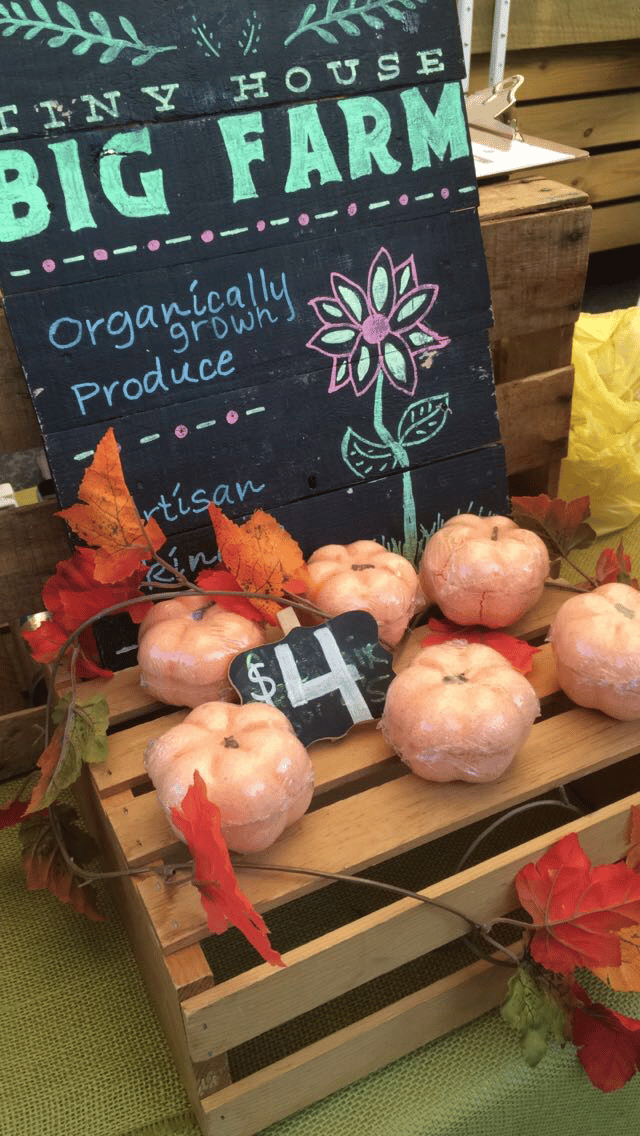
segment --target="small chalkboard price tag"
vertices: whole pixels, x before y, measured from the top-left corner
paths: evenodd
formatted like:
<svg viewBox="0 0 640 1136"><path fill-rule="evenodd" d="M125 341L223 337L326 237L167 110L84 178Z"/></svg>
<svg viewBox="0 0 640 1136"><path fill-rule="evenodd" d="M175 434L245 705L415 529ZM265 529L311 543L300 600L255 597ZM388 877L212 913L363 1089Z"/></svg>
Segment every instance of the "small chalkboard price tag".
<svg viewBox="0 0 640 1136"><path fill-rule="evenodd" d="M377 622L367 612L353 611L338 616L319 627L294 629L280 642L245 652L235 658L229 668L229 679L244 702L264 702L277 707L289 718L296 734L305 746L322 739L335 739L343 736L356 724L382 716L387 690L393 678L392 655L379 643Z"/></svg>

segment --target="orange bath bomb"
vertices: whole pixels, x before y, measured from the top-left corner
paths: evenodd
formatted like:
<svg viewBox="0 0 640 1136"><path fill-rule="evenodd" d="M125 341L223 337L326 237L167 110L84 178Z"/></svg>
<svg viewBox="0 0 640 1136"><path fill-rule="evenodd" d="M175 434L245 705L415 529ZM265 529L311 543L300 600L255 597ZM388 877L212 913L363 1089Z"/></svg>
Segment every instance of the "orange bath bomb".
<svg viewBox="0 0 640 1136"><path fill-rule="evenodd" d="M388 691L380 727L387 741L414 773L427 780L484 782L496 780L506 770L523 744L540 709L537 697L529 682L497 652L487 646L456 640L424 648L414 661L394 679Z"/></svg>
<svg viewBox="0 0 640 1136"><path fill-rule="evenodd" d="M565 602L554 617L550 634L559 684L568 696L579 705L600 710L611 717L623 720L640 719L640 592L625 584L611 583L584 594L574 596Z"/></svg>
<svg viewBox="0 0 640 1136"><path fill-rule="evenodd" d="M253 703L245 705L211 702L194 709L181 724L172 728L147 746L143 762L171 824L171 808L180 805L193 781L194 770L198 770L205 783L207 796L220 807L222 834L230 850L238 852L257 852L269 847L287 827L299 820L308 808L313 794L314 772L308 752L296 736L288 719L276 708L265 704Z"/></svg>
<svg viewBox="0 0 640 1136"><path fill-rule="evenodd" d="M404 557L389 551L375 541L360 540L348 545L327 545L314 552L307 563L311 584L307 594L321 609L331 616L354 610L362 610L371 614L378 624L380 639L392 647L398 644L422 598L415 569Z"/></svg>
<svg viewBox="0 0 640 1136"><path fill-rule="evenodd" d="M507 627L535 605L542 594L545 580L549 573L549 558L545 544L535 533L519 528L510 518L498 516L483 517L467 514L451 518L428 542L420 566L420 582L426 597L438 604L447 618L461 625L479 624L491 628Z"/></svg>
<svg viewBox="0 0 640 1136"><path fill-rule="evenodd" d="M233 658L244 650L263 645L265 638L260 625L200 597L179 597L155 605L139 627L138 656L141 686L156 698L171 705L196 707L208 701L234 699L236 695L228 681L228 667Z"/></svg>

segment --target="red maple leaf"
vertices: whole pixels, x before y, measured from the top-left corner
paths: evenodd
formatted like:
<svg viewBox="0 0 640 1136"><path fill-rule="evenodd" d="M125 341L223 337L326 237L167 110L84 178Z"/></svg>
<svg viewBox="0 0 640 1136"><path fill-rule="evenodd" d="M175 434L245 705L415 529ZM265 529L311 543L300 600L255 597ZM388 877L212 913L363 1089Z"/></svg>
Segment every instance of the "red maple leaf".
<svg viewBox="0 0 640 1136"><path fill-rule="evenodd" d="M238 890L237 881L221 831L219 807L207 798L205 784L199 772L194 770L194 783L186 793L180 808L172 808L172 822L185 838L194 861L194 884L199 890L209 929L218 934L227 930L229 925L235 925L266 961L279 966L285 966L280 956L270 945L267 928L262 918L254 909L245 895Z"/></svg>
<svg viewBox="0 0 640 1136"><path fill-rule="evenodd" d="M578 1050L578 1056L591 1082L604 1092L614 1091L628 1082L640 1066L640 1021L627 1017L600 1004L592 1002L588 994L577 983L572 986L572 993L583 1003L583 1007L575 1006L572 1017L572 1039Z"/></svg>
<svg viewBox="0 0 640 1136"><path fill-rule="evenodd" d="M243 590L238 582L231 573L223 569L205 569L200 572L195 581L198 586L204 590L220 590L232 592L242 592ZM224 609L243 616L251 621L263 622L264 616L250 601L241 596L215 596L215 602Z"/></svg>
<svg viewBox="0 0 640 1136"><path fill-rule="evenodd" d="M455 639L485 645L497 651L507 659L516 670L523 674L529 673L532 669L534 656L541 648L533 647L524 641L501 632L478 627L461 627L447 620L439 620L433 617L428 620L429 635L420 642L421 647L433 646Z"/></svg>
<svg viewBox="0 0 640 1136"><path fill-rule="evenodd" d="M531 954L539 964L560 974L570 974L576 966L592 967L609 966L618 967L621 963L621 943L615 932L624 927L640 923L640 876L623 863L593 867L580 845L576 835L571 833L553 845L537 862L526 865L516 876L516 889L520 902L540 928L535 930L530 945Z"/></svg>
<svg viewBox="0 0 640 1136"><path fill-rule="evenodd" d="M594 531L586 522L590 514L590 499L587 495L568 502L560 498L552 499L545 493L534 497L512 497L513 518L522 527L531 529L540 535L551 548L552 553L567 553L572 549L578 547L587 547L597 537Z"/></svg>
<svg viewBox="0 0 640 1136"><path fill-rule="evenodd" d="M11 827L21 821L26 811L29 802L17 799L0 806L0 829Z"/></svg>
<svg viewBox="0 0 640 1136"><path fill-rule="evenodd" d="M639 589L638 579L631 579L631 557L625 553L622 540L621 539L616 549L608 548L603 549L598 559L594 574L594 580L598 586L616 582L625 583L637 589Z"/></svg>

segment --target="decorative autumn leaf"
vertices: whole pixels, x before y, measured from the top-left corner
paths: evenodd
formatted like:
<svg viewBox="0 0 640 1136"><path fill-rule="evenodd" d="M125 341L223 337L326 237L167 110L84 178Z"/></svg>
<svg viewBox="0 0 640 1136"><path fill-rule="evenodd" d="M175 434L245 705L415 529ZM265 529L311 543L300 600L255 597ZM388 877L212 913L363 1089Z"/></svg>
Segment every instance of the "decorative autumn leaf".
<svg viewBox="0 0 640 1136"><path fill-rule="evenodd" d="M627 1017L600 1004L592 1002L587 993L576 983L571 990L584 1005L574 1008L572 1024L572 1039L578 1050L578 1056L591 1082L604 1092L615 1091L628 1082L640 1066L640 1021Z"/></svg>
<svg viewBox="0 0 640 1136"><path fill-rule="evenodd" d="M501 1016L507 1025L518 1033L523 1056L528 1065L535 1067L547 1052L549 1038L554 1038L563 1044L569 1035L568 1007L557 999L549 986L544 987L539 984L530 966L525 964L520 966L508 983L508 992L500 1010Z"/></svg>
<svg viewBox="0 0 640 1136"><path fill-rule="evenodd" d="M616 549L606 548L602 551L598 559L594 573L594 580L598 586L614 582L624 583L640 590L639 580L631 578L631 557L625 553L622 540L621 539Z"/></svg>
<svg viewBox="0 0 640 1136"><path fill-rule="evenodd" d="M640 869L640 806L634 804L631 808L631 816L629 846L626 857L625 862L631 869L636 871Z"/></svg>
<svg viewBox="0 0 640 1136"><path fill-rule="evenodd" d="M58 624L53 620L45 620L34 631L23 631L22 635L29 646L34 659L43 663L49 663L53 662L58 653L68 638L68 633Z"/></svg>
<svg viewBox="0 0 640 1136"><path fill-rule="evenodd" d="M571 549L588 547L596 538L596 533L586 522L590 514L590 498L586 496L567 502L560 498L552 499L545 494L532 497L512 497L512 516L518 525L536 532L547 544L553 554L567 554Z"/></svg>
<svg viewBox="0 0 640 1136"><path fill-rule="evenodd" d="M620 941L616 933L622 928L640 923L640 876L623 863L593 867L580 846L576 835L572 833L553 845L537 862L526 865L516 876L516 889L521 904L542 928L534 931L529 950L538 963L560 974L570 974L577 965L591 968L604 966L619 967L621 963Z"/></svg>
<svg viewBox="0 0 640 1136"><path fill-rule="evenodd" d="M640 925L619 929L617 936L620 942L621 964L617 967L592 967L593 973L614 990L621 992L640 992Z"/></svg>
<svg viewBox="0 0 640 1136"><path fill-rule="evenodd" d="M107 585L96 578L96 550L77 546L71 557L58 563L55 574L44 585L42 596L46 608L67 632L71 633L84 622L112 606L141 596L140 587L145 578L146 568L141 564L126 578ZM137 623L141 621L153 605L136 604L129 611L132 620Z"/></svg>
<svg viewBox="0 0 640 1136"><path fill-rule="evenodd" d="M82 540L97 549L95 561L95 578L102 583L112 583L128 578L146 560L165 543L165 537L154 518L144 524L126 485L113 428L109 428L97 447L91 464L86 470L79 489L80 502L58 513Z"/></svg>
<svg viewBox="0 0 640 1136"><path fill-rule="evenodd" d="M209 512L214 528L221 559L243 590L259 592L281 596L290 581L306 582L307 570L299 545L273 517L259 509L242 525L237 525L225 516L215 504L210 504ZM281 606L266 600L252 600L255 606L269 622L274 624Z"/></svg>
<svg viewBox="0 0 640 1136"><path fill-rule="evenodd" d="M439 620L433 617L428 620L429 635L422 639L420 645L422 647L437 645L453 639L482 644L492 648L505 657L517 671L524 675L532 671L534 655L539 652L540 648L530 646L527 642L499 631L490 630L480 627L462 627L447 620Z"/></svg>
<svg viewBox="0 0 640 1136"><path fill-rule="evenodd" d="M53 712L52 719L56 728L51 741L37 762L42 774L33 791L26 814L31 814L52 804L62 791L77 781L84 763L92 764L104 761L107 755L107 741L106 732L109 720L109 706L103 698L95 697L82 702L70 702L70 697L66 696L57 703Z"/></svg>
<svg viewBox="0 0 640 1136"><path fill-rule="evenodd" d="M0 806L0 829L8 828L13 826L21 821L26 811L28 802L16 799Z"/></svg>
<svg viewBox="0 0 640 1136"><path fill-rule="evenodd" d="M261 916L254 910L246 896L238 889L236 877L230 861L227 847L221 832L219 807L207 798L205 784L199 773L194 770L194 784L187 791L180 808L172 808L172 822L185 838L194 861L194 885L198 887L210 930L218 934L224 932L230 924L236 926L266 961L284 967L281 957L270 945L267 928Z"/></svg>
<svg viewBox="0 0 640 1136"><path fill-rule="evenodd" d="M25 819L20 826L20 837L22 845L22 860L28 890L48 890L62 902L67 903L77 912L95 921L103 921L104 917L96 910L96 890L90 885L81 887L77 879L68 870L57 845L49 817L46 812L40 812ZM57 812L65 847L77 866L85 866L97 856L98 849L91 837L78 826L76 811L67 805L58 805Z"/></svg>
<svg viewBox="0 0 640 1136"><path fill-rule="evenodd" d="M200 572L195 581L198 586L204 590L222 590L231 592L243 590L238 582L228 571L221 569L205 569ZM263 622L264 616L253 603L253 602L241 596L215 596L216 603L224 609L243 616L248 619L257 622Z"/></svg>

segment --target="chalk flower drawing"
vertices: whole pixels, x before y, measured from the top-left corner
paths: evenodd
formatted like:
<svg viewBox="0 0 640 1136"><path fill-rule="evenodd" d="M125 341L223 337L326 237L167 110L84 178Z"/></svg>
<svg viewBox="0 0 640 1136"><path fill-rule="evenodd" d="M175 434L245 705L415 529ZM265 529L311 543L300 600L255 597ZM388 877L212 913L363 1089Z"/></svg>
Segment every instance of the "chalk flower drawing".
<svg viewBox="0 0 640 1136"><path fill-rule="evenodd" d="M196 43L204 52L208 56L220 58L222 47L220 39L214 42L206 21L198 22L195 13L192 17L193 26L191 30L196 38Z"/></svg>
<svg viewBox="0 0 640 1136"><path fill-rule="evenodd" d="M373 426L379 441L371 441L348 427L342 439L341 451L344 462L357 477L382 476L398 469L403 470L404 555L415 560L418 553L417 519L410 472L410 450L426 443L443 428L450 413L449 395L445 393L411 402L402 415L394 435L384 424L382 402L385 381L410 399L415 394L418 380L417 359L428 367L436 354L451 342L423 322L435 304L439 290L438 284L419 284L413 255L396 267L385 247L378 251L369 268L366 291L360 285L337 272L331 274L331 296L316 297L309 302L322 325L306 345L333 360L328 393L333 394L351 385L357 397L361 397L375 384Z"/></svg>
<svg viewBox="0 0 640 1136"><path fill-rule="evenodd" d="M382 31L386 27L384 16L403 24L407 30L415 30L417 23L415 13L419 6L427 4L430 0L327 0L326 8L323 14L316 17L318 5L314 3L308 5L298 25L285 41L284 46L287 46L298 37L307 32L314 32L323 40L331 45L339 42L334 31L339 30L352 38L362 33L357 19L377 31Z"/></svg>
<svg viewBox="0 0 640 1136"><path fill-rule="evenodd" d="M238 41L238 45L242 50L244 56L251 54L256 54L259 42L261 37L262 23L257 17L255 9L250 16L246 16Z"/></svg>
<svg viewBox="0 0 640 1136"><path fill-rule="evenodd" d="M12 0L9 6L0 3L0 32L5 39L21 32L26 40L33 40L41 34L50 36L45 45L54 49L72 44L72 54L76 56L85 55L94 45L104 48L98 62L105 65L114 61L124 50L136 53L130 61L132 66L141 66L161 53L177 50L177 46L154 46L143 43L131 21L123 16L117 17L123 34L113 33L105 17L97 11L89 11L88 18L93 30L83 28L79 17L71 5L61 0L55 3L59 19L50 16L50 10L39 0L30 0L32 15L27 14L22 4Z"/></svg>

